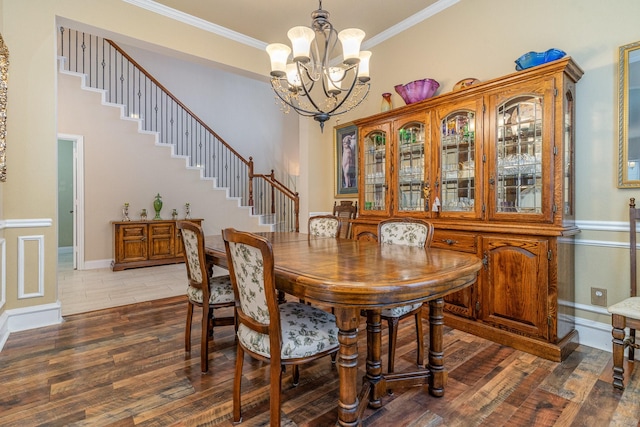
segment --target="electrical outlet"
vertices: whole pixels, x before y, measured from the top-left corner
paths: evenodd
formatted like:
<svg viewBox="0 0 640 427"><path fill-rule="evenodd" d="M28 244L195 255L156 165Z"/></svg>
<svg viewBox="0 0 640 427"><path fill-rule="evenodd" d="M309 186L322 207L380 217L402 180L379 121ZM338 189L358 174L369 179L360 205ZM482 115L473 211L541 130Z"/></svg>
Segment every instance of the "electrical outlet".
<svg viewBox="0 0 640 427"><path fill-rule="evenodd" d="M596 288L592 287L591 290L591 304L593 305L606 307L607 305L607 290L602 288Z"/></svg>

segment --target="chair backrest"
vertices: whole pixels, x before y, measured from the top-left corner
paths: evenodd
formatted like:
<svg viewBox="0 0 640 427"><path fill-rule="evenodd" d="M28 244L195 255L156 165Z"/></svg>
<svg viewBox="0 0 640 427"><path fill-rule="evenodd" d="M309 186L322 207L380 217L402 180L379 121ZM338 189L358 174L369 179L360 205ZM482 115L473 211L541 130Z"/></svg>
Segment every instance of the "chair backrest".
<svg viewBox="0 0 640 427"><path fill-rule="evenodd" d="M334 200L333 215L338 217L341 223L341 228L339 237L344 238L351 238L351 220L355 219L357 215L357 200L355 204L351 201L341 201L339 206Z"/></svg>
<svg viewBox="0 0 640 427"><path fill-rule="evenodd" d="M392 218L381 221L378 225L378 240L380 244L397 244L409 246L423 247L427 248L430 247L433 237L433 225L426 221L420 219L410 218Z"/></svg>
<svg viewBox="0 0 640 427"><path fill-rule="evenodd" d="M239 327L246 327L260 334L269 335L270 349L279 349L270 353L274 363L279 363L280 358L281 338L280 319L275 282L275 274L272 245L263 237L247 232L238 231L232 228L227 228L222 231L227 257L231 281L234 289L236 313Z"/></svg>
<svg viewBox="0 0 640 427"><path fill-rule="evenodd" d="M310 217L308 224L308 231L309 235L321 237L339 237L341 226L340 220L335 215L319 215Z"/></svg>
<svg viewBox="0 0 640 427"><path fill-rule="evenodd" d="M204 249L204 234L201 226L195 223L187 221L178 221L176 225L180 233L184 248L184 255L189 285L203 291L203 301L209 301L209 275L207 274L206 261Z"/></svg>
<svg viewBox="0 0 640 427"><path fill-rule="evenodd" d="M634 297L637 296L637 265L636 261L637 255L637 233L636 226L637 222L640 218L640 208L636 208L635 203L635 198L630 198L629 209L630 233L630 296Z"/></svg>

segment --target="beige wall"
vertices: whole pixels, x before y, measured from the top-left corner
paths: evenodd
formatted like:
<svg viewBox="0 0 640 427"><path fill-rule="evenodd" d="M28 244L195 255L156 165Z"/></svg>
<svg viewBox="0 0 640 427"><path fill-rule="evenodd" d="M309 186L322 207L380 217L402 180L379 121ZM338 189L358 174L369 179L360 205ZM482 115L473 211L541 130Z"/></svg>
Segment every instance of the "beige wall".
<svg viewBox="0 0 640 427"><path fill-rule="evenodd" d="M640 14L640 2L633 0L606 2L599 0L540 0L529 2L500 0L463 0L447 10L372 49L372 90L369 98L360 108L340 119L342 123L378 112L381 92L393 92L393 85L431 76L441 83L440 93L448 92L459 79L471 77L487 80L513 72L515 59L523 53L556 47L567 51L586 72L578 86L576 127L577 145L577 220L586 226L578 238L576 271L579 316L607 323L609 318L590 306L588 290L592 286L608 288L609 303L622 298L626 292L624 233L616 230L625 219L627 198L640 195L640 191L616 189L617 140L616 95L617 46L640 39L640 31L635 21ZM268 74L266 61L252 49L155 15L118 0L0 0L0 28L11 53L8 134L8 182L1 185L3 219L53 218L51 227L4 228L7 241L7 309L55 302L56 192L56 122L55 21L59 16L194 55L261 74ZM324 134L320 134L317 123L304 119L300 126L300 167L301 219L311 212L328 210L334 199L333 154L333 121L327 123ZM18 301L15 290L17 278L16 242L19 235L43 234L45 244L45 296ZM401 99L394 94L394 104L402 105Z"/></svg>

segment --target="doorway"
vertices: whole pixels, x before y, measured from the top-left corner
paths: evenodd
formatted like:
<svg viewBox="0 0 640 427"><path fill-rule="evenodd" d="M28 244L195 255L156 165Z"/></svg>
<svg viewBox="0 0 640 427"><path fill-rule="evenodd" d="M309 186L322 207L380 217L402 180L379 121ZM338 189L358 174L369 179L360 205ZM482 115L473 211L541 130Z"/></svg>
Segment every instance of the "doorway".
<svg viewBox="0 0 640 427"><path fill-rule="evenodd" d="M82 270L84 269L84 174L83 137L78 135L58 134L58 261L59 267L63 266L68 269L72 268Z"/></svg>

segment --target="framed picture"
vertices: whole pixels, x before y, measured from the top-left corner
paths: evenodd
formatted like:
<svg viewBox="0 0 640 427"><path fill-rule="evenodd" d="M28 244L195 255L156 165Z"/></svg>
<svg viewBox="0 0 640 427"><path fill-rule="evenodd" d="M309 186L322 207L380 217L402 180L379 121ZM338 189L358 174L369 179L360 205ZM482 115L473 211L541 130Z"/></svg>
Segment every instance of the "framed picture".
<svg viewBox="0 0 640 427"><path fill-rule="evenodd" d="M357 154L358 142L357 127L351 123L334 127L335 171L336 193L337 198L344 197L342 198L356 197L358 193L358 185Z"/></svg>

